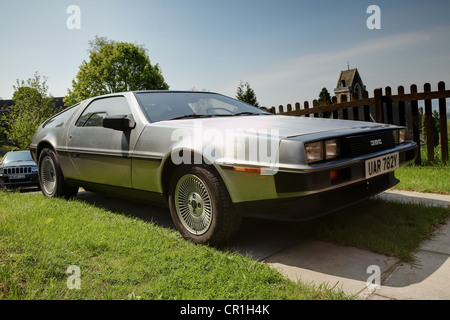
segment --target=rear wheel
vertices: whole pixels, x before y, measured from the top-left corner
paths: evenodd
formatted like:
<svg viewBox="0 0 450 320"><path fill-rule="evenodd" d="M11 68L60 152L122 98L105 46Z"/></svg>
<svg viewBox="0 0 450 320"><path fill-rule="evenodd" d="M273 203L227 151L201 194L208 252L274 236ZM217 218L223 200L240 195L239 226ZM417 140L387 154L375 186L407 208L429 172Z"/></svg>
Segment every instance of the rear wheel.
<svg viewBox="0 0 450 320"><path fill-rule="evenodd" d="M67 184L60 168L59 162L57 156L53 150L46 148L41 153L39 157L38 166L39 171L38 172L39 183L42 193L47 197L55 197L72 198L76 196L78 192L78 187L72 187Z"/></svg>
<svg viewBox="0 0 450 320"><path fill-rule="evenodd" d="M230 197L226 188L218 174L210 170L203 166L184 166L176 169L171 179L169 190L169 203L171 215L175 225L183 237L195 243L206 243L212 245L221 245L227 243L235 234L239 228L241 219L239 214L234 210Z"/></svg>

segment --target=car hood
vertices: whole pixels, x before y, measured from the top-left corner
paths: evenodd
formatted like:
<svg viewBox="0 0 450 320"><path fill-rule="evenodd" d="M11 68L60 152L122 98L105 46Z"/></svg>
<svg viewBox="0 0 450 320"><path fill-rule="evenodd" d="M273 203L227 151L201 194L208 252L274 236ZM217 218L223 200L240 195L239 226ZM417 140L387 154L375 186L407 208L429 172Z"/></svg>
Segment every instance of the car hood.
<svg viewBox="0 0 450 320"><path fill-rule="evenodd" d="M162 124L177 127L191 128L201 123L202 130L208 129L212 129L224 131L229 130L251 132L261 130L278 130L277 135L282 138L286 138L316 133L338 131L342 130L383 128L389 126L385 124L373 123L358 121L305 117L284 116L276 115L262 115L258 116L245 116L192 119L176 120L160 122Z"/></svg>
<svg viewBox="0 0 450 320"><path fill-rule="evenodd" d="M1 168L12 167L29 166L37 166L35 162L33 161L15 161L13 162L9 162L5 164L1 164L0 166Z"/></svg>

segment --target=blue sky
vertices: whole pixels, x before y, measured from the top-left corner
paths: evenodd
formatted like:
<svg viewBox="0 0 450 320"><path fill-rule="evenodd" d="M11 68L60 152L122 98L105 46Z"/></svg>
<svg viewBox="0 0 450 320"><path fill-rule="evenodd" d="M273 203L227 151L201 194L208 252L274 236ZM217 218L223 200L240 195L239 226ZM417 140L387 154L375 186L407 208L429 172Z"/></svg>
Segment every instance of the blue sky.
<svg viewBox="0 0 450 320"><path fill-rule="evenodd" d="M0 60L0 97L10 100L16 79L25 80L33 76L35 71L48 78L49 91L54 96L65 96L83 60L88 60L88 41L99 35L113 40L136 43L145 46L153 64L158 63L171 90L204 89L234 96L241 80L250 83L261 105L269 106L314 100L324 86L332 93L341 71L346 69L348 60L351 68L357 67L369 93L378 87L403 85L408 89L413 82L423 89L424 82L430 82L434 90L438 83L442 79L450 89L450 1L392 1L360 0L338 1L264 0L135 0L122 1L108 0L46 0L34 1L16 0L12 1L0 0L1 41ZM67 9L71 5L78 5L81 11L81 29L69 30L66 25ZM381 30L369 30L365 22L371 15L365 12L370 5L378 5L381 10Z"/></svg>

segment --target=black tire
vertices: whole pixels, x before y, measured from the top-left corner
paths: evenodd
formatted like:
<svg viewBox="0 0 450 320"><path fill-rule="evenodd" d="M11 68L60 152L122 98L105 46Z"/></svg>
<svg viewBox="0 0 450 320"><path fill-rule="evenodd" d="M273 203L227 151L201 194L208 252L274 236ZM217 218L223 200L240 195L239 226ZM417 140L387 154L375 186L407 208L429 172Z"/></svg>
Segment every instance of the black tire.
<svg viewBox="0 0 450 320"><path fill-rule="evenodd" d="M59 162L57 156L53 150L46 148L45 147L40 154L38 162L38 175L39 185L42 192L46 197L60 197L68 199L76 197L78 191L78 187L69 186L66 182L62 172L60 168Z"/></svg>
<svg viewBox="0 0 450 320"><path fill-rule="evenodd" d="M214 246L219 246L227 244L237 232L240 226L241 220L241 216L234 208L228 192L222 180L215 171L209 170L204 166L181 166L176 168L171 178L169 189L169 206L172 218L177 229L184 238L199 244L208 244Z"/></svg>

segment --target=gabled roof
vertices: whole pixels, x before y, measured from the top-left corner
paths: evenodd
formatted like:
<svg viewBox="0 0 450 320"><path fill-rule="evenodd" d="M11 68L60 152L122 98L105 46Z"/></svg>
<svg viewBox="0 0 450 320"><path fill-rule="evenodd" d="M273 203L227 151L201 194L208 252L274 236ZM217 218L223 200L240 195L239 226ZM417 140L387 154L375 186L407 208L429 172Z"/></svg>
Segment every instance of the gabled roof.
<svg viewBox="0 0 450 320"><path fill-rule="evenodd" d="M342 80L346 81L345 82L345 87L349 87L352 86L355 81L356 80L357 80L361 81L357 68L353 68L355 69L352 69L341 71L337 84L336 88L340 88Z"/></svg>

